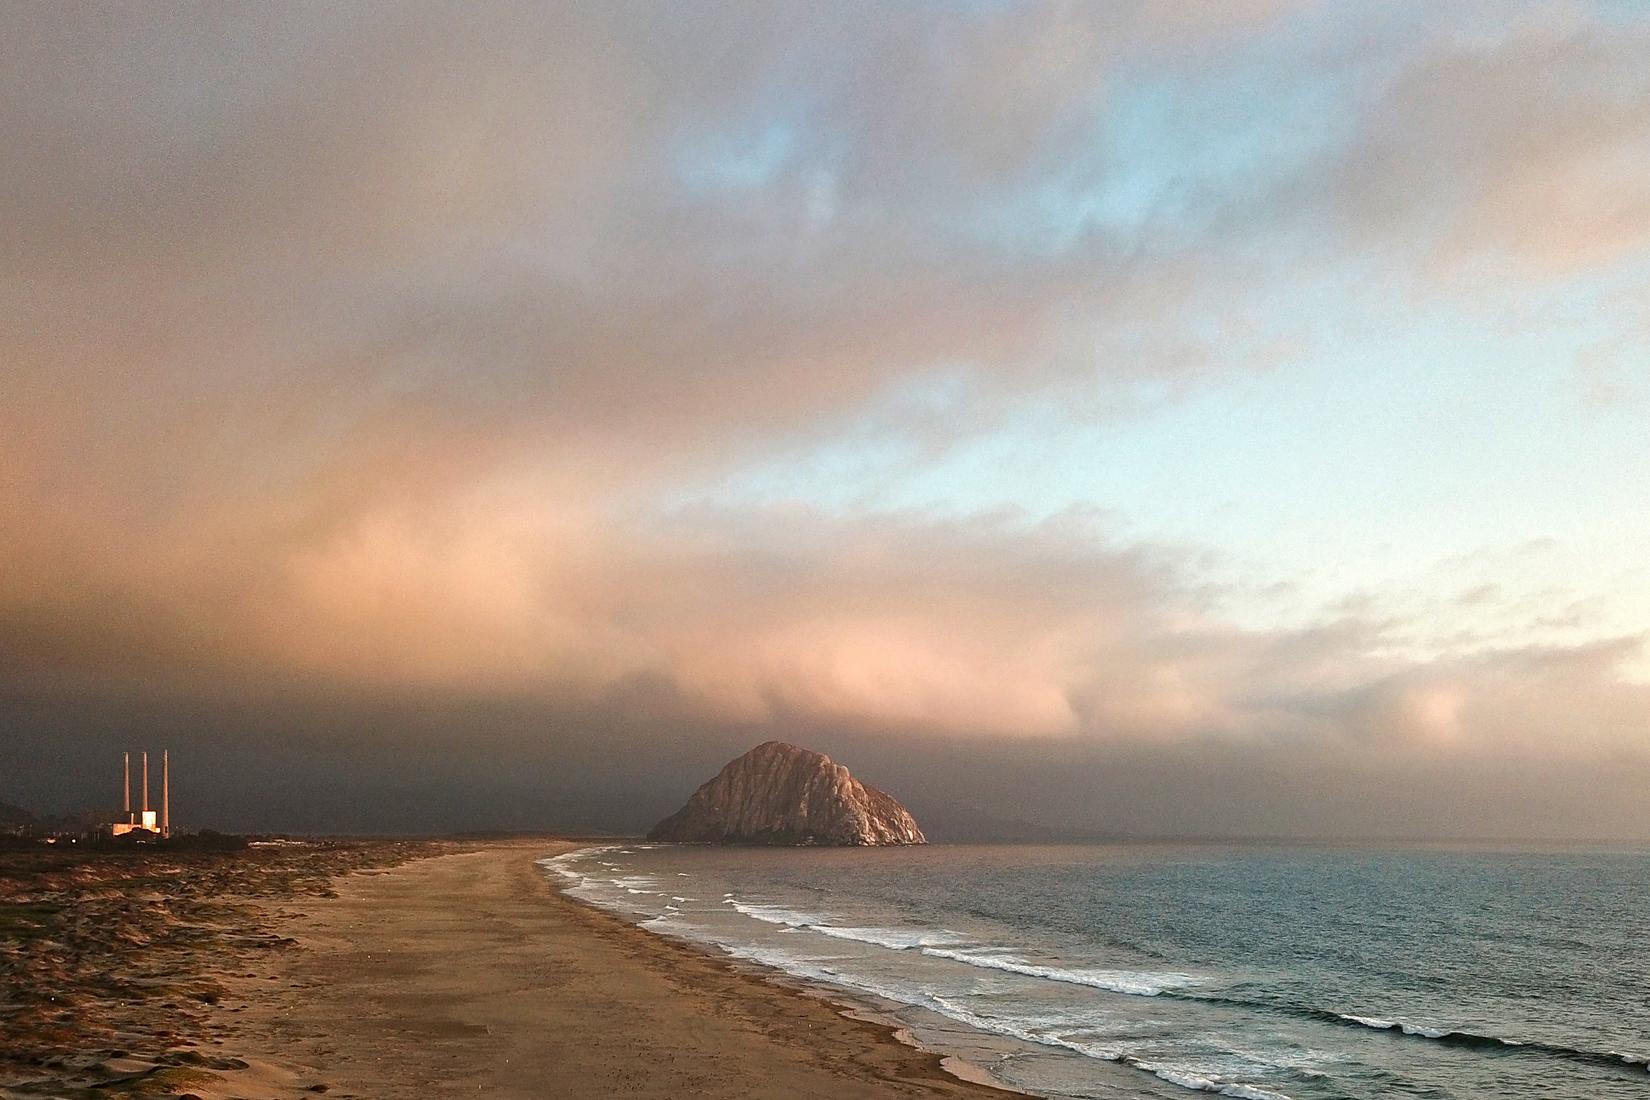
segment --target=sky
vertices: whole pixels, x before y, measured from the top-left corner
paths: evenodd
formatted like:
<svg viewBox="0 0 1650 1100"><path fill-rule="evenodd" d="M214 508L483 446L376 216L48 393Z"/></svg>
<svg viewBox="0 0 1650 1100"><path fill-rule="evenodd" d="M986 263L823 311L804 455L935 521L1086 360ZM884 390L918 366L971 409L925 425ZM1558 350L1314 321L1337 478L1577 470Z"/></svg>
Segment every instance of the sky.
<svg viewBox="0 0 1650 1100"><path fill-rule="evenodd" d="M645 829L736 753L773 736L827 752L956 838L1033 826L1072 836L1650 838L1650 10L1627 2L775 3L12 5L0 20L0 444L0 799L51 811L114 802L120 750L172 749L178 822L260 830Z"/></svg>

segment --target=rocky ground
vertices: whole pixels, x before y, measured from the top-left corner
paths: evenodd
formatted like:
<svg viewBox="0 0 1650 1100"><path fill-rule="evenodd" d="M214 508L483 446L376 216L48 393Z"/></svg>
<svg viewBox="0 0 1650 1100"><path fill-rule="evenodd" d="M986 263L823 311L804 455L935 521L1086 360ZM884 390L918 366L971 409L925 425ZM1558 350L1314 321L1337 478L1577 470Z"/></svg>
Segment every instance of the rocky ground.
<svg viewBox="0 0 1650 1100"><path fill-rule="evenodd" d="M0 852L0 1097L176 1097L210 1089L219 1073L246 1067L234 1054L237 1006L223 1003L227 982L260 979L275 954L292 948L292 941L273 931L285 909L301 907L305 898L331 895L334 877L455 849L439 842L342 841L269 843L234 852L64 851L41 849Z"/></svg>

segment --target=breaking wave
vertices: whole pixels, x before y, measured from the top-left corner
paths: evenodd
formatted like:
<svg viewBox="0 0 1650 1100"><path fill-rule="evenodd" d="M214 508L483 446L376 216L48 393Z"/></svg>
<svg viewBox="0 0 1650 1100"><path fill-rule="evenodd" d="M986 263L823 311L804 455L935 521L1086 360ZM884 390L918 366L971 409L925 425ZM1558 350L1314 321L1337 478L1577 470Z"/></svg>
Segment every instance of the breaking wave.
<svg viewBox="0 0 1650 1100"><path fill-rule="evenodd" d="M953 960L967 965L998 970L1030 977L1085 986L1131 996L1156 996L1197 984L1200 979L1184 973L1058 967L1032 963L1008 954L963 951L942 947L923 947L922 952L927 955Z"/></svg>
<svg viewBox="0 0 1650 1100"><path fill-rule="evenodd" d="M1537 1040L1522 1040L1488 1035L1450 1028L1432 1027L1395 1020L1331 1012L1312 1012L1314 1016L1346 1024L1473 1049L1517 1053L1523 1052L1546 1055L1570 1061L1616 1069L1631 1068L1650 1070L1650 1056L1614 1051L1600 1051Z"/></svg>
<svg viewBox="0 0 1650 1100"><path fill-rule="evenodd" d="M965 938L946 930L935 931L872 927L850 927L825 924L809 924L806 929L832 938L855 941L894 950L903 950L937 948L944 945L966 942Z"/></svg>

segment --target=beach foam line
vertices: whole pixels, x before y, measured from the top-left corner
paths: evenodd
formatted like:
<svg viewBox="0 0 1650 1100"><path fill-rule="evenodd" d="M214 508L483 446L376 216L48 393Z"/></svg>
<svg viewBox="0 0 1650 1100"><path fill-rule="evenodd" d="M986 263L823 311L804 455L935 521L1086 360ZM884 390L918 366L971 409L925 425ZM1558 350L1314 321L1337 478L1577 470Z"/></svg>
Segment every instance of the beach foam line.
<svg viewBox="0 0 1650 1100"><path fill-rule="evenodd" d="M1198 984L1201 979L1185 973L1094 969L1064 968L1033 963L1011 955L963 951L945 947L921 947L922 954L956 961L972 966L997 970L1041 979L1085 986L1130 996L1158 996Z"/></svg>
<svg viewBox="0 0 1650 1100"><path fill-rule="evenodd" d="M725 895L722 902L741 914L766 923L788 926L795 928L807 928L824 919L816 914L802 912L775 905L745 902L732 895Z"/></svg>
<svg viewBox="0 0 1650 1100"><path fill-rule="evenodd" d="M691 926L677 920L677 913L667 913L638 922L638 926L652 931L684 934L691 930Z"/></svg>
<svg viewBox="0 0 1650 1100"><path fill-rule="evenodd" d="M1205 1077L1194 1072L1126 1058L1120 1060L1152 1073L1160 1079L1187 1089L1237 1098L1241 1100L1292 1100L1287 1095L1257 1086Z"/></svg>
<svg viewBox="0 0 1650 1100"><path fill-rule="evenodd" d="M742 901L730 893L722 901L744 915L796 931L813 932L833 938L855 941L898 951L915 950L928 956L1039 979L1075 984L1130 996L1157 996L1198 984L1200 979L1184 973L1059 967L1034 963L1010 954L985 948L962 950L960 946L968 943L968 938L945 929L924 929L846 926L829 923L825 916L775 905Z"/></svg>
<svg viewBox="0 0 1650 1100"><path fill-rule="evenodd" d="M711 940L707 941L729 956L768 967L799 978L871 996L897 1004L926 1009L981 1032L1016 1039L1037 1046L1062 1050L1085 1057L1116 1063L1150 1073L1167 1082L1196 1091L1228 1096L1241 1100L1291 1100L1290 1096L1253 1085L1209 1076L1181 1067L1167 1067L1127 1052L1069 1038L1051 1030L1043 1030L1020 1021L983 1016L939 994L919 988L893 985L846 975L823 959L797 955L787 951ZM734 900L731 895L723 901L739 910L756 909L755 919L783 925L789 931L818 930L818 926L794 921L810 914ZM676 919L676 912L640 922L639 926L656 933L694 939L701 930ZM1172 975L1190 981L1190 976Z"/></svg>
<svg viewBox="0 0 1650 1100"><path fill-rule="evenodd" d="M925 947L960 944L968 942L966 937L946 929L905 928L873 926L862 927L830 923L827 915L791 909L778 905L745 901L730 893L723 896L723 902L742 914L767 923L783 925L791 930L814 932L836 939L855 941L898 951Z"/></svg>
<svg viewBox="0 0 1650 1100"><path fill-rule="evenodd" d="M1164 1065L1127 1052L1073 1039L1055 1032L1020 1026L1012 1022L982 1016L937 995L932 998L934 1011L981 1031L1003 1035L1042 1046L1065 1050L1090 1058L1111 1062L1149 1073L1166 1082L1194 1091L1223 1095L1242 1100L1293 1100L1286 1094L1241 1082L1226 1080L1184 1067Z"/></svg>
<svg viewBox="0 0 1650 1100"><path fill-rule="evenodd" d="M865 943L899 951L956 944L967 942L967 938L948 930L934 930L875 927L854 927L812 923L804 928L833 938Z"/></svg>
<svg viewBox="0 0 1650 1100"><path fill-rule="evenodd" d="M560 886L562 892L569 896L600 905L597 894L604 890L611 890L614 884L606 875L575 869L574 864L589 861L600 855L614 850L613 845L581 848L555 856L542 858L534 861L541 869L562 879ZM599 865L612 867L595 859Z"/></svg>

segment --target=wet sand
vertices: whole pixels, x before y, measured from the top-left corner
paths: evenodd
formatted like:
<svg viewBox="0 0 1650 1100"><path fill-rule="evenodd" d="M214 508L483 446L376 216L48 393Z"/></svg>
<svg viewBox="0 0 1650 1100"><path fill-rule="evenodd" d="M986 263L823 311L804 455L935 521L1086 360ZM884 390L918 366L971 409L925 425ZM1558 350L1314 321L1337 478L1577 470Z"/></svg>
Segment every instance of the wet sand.
<svg viewBox="0 0 1650 1100"><path fill-rule="evenodd" d="M558 894L533 861L575 846L543 841L497 845L338 880L337 897L316 902L280 926L302 946L288 955L276 981L246 982L241 1032L249 1070L200 1096L258 1095L249 1086L288 1096L323 1086L329 1095L387 1098L456 1094L511 1098L582 1097L1003 1097L1011 1094L952 1078L936 1057L898 1042L887 1027L850 1017L819 999L738 970L700 950L665 940Z"/></svg>

